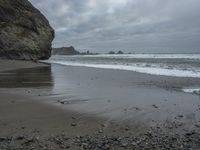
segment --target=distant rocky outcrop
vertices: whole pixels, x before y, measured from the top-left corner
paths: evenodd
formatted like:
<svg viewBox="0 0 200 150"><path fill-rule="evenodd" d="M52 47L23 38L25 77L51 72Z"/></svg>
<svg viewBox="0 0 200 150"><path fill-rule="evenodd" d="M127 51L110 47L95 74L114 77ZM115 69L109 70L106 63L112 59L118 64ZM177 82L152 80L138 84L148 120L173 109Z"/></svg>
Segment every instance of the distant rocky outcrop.
<svg viewBox="0 0 200 150"><path fill-rule="evenodd" d="M81 53L77 51L76 51L73 46L69 46L71 47L65 47L57 48L53 48L52 53L52 55L76 55Z"/></svg>
<svg viewBox="0 0 200 150"><path fill-rule="evenodd" d="M120 50L118 52L110 51L109 50L108 54L124 54L124 52Z"/></svg>
<svg viewBox="0 0 200 150"><path fill-rule="evenodd" d="M122 51L118 51L117 54L124 54L124 52Z"/></svg>
<svg viewBox="0 0 200 150"><path fill-rule="evenodd" d="M27 0L0 0L0 58L17 59L33 60L42 59L48 59L51 55L51 44L54 37L54 31L50 25L48 21L40 12L40 11L33 7L33 5Z"/></svg>
<svg viewBox="0 0 200 150"><path fill-rule="evenodd" d="M115 54L115 52L113 51L109 51L108 54Z"/></svg>

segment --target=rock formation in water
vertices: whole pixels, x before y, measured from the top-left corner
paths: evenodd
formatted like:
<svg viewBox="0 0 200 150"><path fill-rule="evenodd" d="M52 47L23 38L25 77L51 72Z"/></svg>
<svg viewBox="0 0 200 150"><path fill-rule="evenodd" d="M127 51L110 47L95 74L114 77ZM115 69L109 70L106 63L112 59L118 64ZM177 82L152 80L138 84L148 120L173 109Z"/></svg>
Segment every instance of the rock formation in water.
<svg viewBox="0 0 200 150"><path fill-rule="evenodd" d="M54 31L50 25L48 21L40 12L40 11L33 7L33 5L27 0L0 0L0 58L17 59L31 60L44 59L48 59L51 55L51 44L54 37Z"/></svg>
<svg viewBox="0 0 200 150"><path fill-rule="evenodd" d="M108 54L115 54L115 52L113 51L109 51Z"/></svg>
<svg viewBox="0 0 200 150"><path fill-rule="evenodd" d="M117 53L118 54L124 54L124 52L119 50Z"/></svg>
<svg viewBox="0 0 200 150"><path fill-rule="evenodd" d="M76 55L81 53L77 51L73 48L75 47L69 46L71 47L65 47L57 48L53 48L52 53L54 55Z"/></svg>

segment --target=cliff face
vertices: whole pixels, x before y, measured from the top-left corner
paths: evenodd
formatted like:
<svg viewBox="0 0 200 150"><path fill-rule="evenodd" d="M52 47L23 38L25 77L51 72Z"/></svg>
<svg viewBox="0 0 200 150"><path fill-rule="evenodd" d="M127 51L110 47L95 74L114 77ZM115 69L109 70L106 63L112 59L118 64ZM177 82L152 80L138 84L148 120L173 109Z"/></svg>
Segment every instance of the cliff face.
<svg viewBox="0 0 200 150"><path fill-rule="evenodd" d="M65 47L57 48L53 48L52 53L54 55L76 55L80 53L74 49L75 48L71 46L69 47Z"/></svg>
<svg viewBox="0 0 200 150"><path fill-rule="evenodd" d="M33 60L42 59L48 59L51 55L51 44L54 37L54 31L50 25L47 19L35 8L33 6L28 0L0 0L0 58L17 59Z"/></svg>

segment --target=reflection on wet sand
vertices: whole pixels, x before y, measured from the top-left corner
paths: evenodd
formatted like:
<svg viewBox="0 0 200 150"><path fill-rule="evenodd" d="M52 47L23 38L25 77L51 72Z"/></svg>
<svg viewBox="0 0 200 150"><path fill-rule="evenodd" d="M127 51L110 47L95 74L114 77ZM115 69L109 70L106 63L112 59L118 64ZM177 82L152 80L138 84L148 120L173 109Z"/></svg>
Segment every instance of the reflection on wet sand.
<svg viewBox="0 0 200 150"><path fill-rule="evenodd" d="M9 88L31 88L32 93L37 87L45 87L39 90L40 93L35 95L46 95L47 103L54 104L65 110L71 110L74 112L80 112L84 114L90 114L111 119L117 119L125 121L125 120L148 123L149 124L154 124L157 122L164 122L167 120L174 120L178 115L189 116L194 116L194 118L185 118L184 123L190 126L191 121L199 120L200 116L198 112L200 107L199 97L196 95L189 94L173 90L173 87L178 85L174 83L178 83L182 86L185 82L183 78L174 78L159 76L154 76L132 72L115 70L100 69L81 67L65 66L52 64L51 66L23 69L0 73L0 87ZM189 84L193 84L193 82L200 83L199 79L189 79L187 83ZM168 89L162 88L160 87L168 87ZM158 84L163 86L154 86ZM47 91L48 89L48 93L44 93Z"/></svg>
<svg viewBox="0 0 200 150"><path fill-rule="evenodd" d="M12 88L37 87L49 86L53 86L53 80L51 72L51 66L47 66L45 67L39 67L22 69L14 70L0 73L0 88Z"/></svg>
<svg viewBox="0 0 200 150"><path fill-rule="evenodd" d="M113 120L120 120L132 122L136 124L135 122L140 123L154 124L169 121L173 121L178 115L189 116L194 116L194 118L181 118L186 125L190 126L192 121L200 119L200 115L195 111L199 109L200 103L198 96L174 90L173 86L180 86L185 85L186 81L188 85L195 83L199 83L200 80L191 78L185 81L185 78L179 78L160 76L156 76L126 71L103 69L99 69L83 67L64 66L60 65L52 64L52 69L54 81L54 85L51 92L56 95L57 98L55 102L63 109L78 112L104 117Z"/></svg>

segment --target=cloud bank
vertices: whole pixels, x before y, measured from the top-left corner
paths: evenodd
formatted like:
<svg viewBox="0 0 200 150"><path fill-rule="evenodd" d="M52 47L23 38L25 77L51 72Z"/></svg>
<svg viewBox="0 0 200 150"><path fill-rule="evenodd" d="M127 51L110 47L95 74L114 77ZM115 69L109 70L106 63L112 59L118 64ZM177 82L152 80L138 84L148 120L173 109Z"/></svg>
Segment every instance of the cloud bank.
<svg viewBox="0 0 200 150"><path fill-rule="evenodd" d="M48 0L30 0L32 4L40 10L48 19L55 30L56 34L56 37L53 44L54 47L67 46L73 45L80 50L84 50L88 49L95 52L105 52L109 50L123 50L127 52L146 53L158 52L161 53L191 53L200 52L200 21L199 17L200 11L200 0L123 0Z"/></svg>

